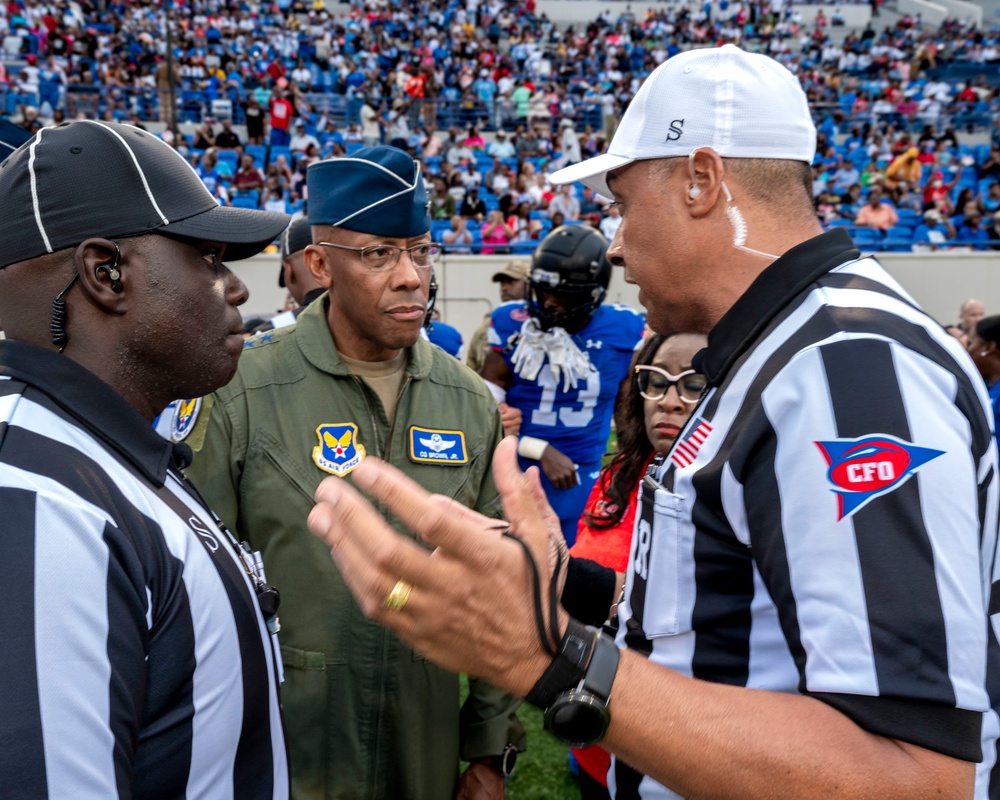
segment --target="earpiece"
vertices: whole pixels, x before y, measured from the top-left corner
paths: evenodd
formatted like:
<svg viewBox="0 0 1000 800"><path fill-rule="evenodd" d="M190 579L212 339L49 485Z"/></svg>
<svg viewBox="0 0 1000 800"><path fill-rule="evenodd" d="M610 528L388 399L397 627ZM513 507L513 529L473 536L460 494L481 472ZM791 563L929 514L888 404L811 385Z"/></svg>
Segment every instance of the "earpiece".
<svg viewBox="0 0 1000 800"><path fill-rule="evenodd" d="M122 291L124 287L120 280L120 273L116 266L105 264L96 268L95 273L99 278L103 275L107 277L110 283L110 287L113 292L118 293Z"/></svg>
<svg viewBox="0 0 1000 800"><path fill-rule="evenodd" d="M113 261L109 264L105 264L98 266L95 270L95 275L100 279L102 275L107 277L110 283L111 290L116 293L120 293L124 287L120 280L121 276L118 266L120 255L120 250L117 243L113 243L116 251Z"/></svg>
<svg viewBox="0 0 1000 800"><path fill-rule="evenodd" d="M689 194L690 199L696 199L701 193L701 189L696 185L692 185L690 189Z"/></svg>

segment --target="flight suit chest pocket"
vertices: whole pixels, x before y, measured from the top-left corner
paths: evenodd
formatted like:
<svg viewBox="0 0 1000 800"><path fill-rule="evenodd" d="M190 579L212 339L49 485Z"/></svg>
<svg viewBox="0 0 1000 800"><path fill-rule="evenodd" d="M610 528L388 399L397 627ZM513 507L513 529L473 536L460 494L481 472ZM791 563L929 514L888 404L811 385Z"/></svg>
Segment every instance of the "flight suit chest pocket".
<svg viewBox="0 0 1000 800"><path fill-rule="evenodd" d="M652 638L676 635L690 631L695 592L692 567L694 532L683 498L646 478L640 496L640 504L632 550L630 568L633 572L630 604L647 637Z"/></svg>

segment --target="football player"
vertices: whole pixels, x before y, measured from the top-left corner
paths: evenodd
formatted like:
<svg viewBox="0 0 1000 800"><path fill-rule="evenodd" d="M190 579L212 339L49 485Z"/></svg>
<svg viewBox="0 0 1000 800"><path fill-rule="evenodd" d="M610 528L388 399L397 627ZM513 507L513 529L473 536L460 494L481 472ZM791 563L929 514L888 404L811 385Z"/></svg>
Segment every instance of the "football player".
<svg viewBox="0 0 1000 800"><path fill-rule="evenodd" d="M480 372L500 403L506 403L522 413L518 451L523 469L537 462L548 499L558 514L568 546L574 542L579 517L600 470L607 443L616 395L643 335L644 321L632 308L604 304L612 268L606 257L607 242L599 232L585 226L571 225L555 228L533 253L528 300L503 303L492 314L489 341L492 348Z"/></svg>

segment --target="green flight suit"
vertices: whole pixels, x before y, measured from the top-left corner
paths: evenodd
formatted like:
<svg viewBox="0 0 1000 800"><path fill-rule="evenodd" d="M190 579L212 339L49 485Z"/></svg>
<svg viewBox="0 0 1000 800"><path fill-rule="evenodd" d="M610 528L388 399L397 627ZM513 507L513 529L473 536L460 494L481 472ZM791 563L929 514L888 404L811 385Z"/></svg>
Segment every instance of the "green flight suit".
<svg viewBox="0 0 1000 800"><path fill-rule="evenodd" d="M317 485L330 474L319 463L340 468L355 461L362 450L392 463L430 491L445 494L492 518L503 515L491 472L491 457L503 433L495 403L481 379L435 346L420 339L411 350L391 428L379 398L360 377L350 375L335 348L326 319L326 296L309 305L295 325L248 339L234 381L205 400L186 440L197 453L188 473L209 504L230 527L262 553L268 580L281 591L280 638L285 674L282 695L295 799L367 800L452 798L457 782L460 754L468 759L501 753L510 741L523 748L524 734L514 714L518 701L476 680L460 719L458 677L434 665L362 615L322 542L308 531L306 521ZM440 454L424 447L436 431L452 444Z"/></svg>

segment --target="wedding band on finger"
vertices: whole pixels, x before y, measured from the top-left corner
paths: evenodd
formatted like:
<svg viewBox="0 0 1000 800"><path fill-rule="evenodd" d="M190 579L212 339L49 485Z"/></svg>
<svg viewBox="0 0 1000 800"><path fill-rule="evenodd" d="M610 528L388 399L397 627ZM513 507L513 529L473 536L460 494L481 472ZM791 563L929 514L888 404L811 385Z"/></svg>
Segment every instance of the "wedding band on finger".
<svg viewBox="0 0 1000 800"><path fill-rule="evenodd" d="M395 584L383 601L383 606L388 609L397 612L402 610L408 600L412 590L412 585L400 578Z"/></svg>

